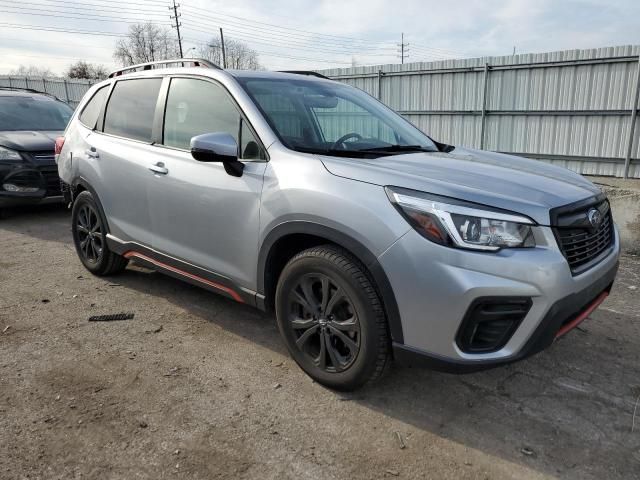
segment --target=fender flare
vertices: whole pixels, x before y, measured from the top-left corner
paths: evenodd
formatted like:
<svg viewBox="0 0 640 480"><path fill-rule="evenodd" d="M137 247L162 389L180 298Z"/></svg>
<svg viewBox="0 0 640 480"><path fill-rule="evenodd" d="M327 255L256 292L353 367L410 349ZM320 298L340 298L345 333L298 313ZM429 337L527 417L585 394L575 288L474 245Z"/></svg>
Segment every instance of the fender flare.
<svg viewBox="0 0 640 480"><path fill-rule="evenodd" d="M105 213L99 197L96 191L87 180L82 177L77 177L72 180L71 186L74 191L80 186L84 189L90 192L99 209L99 214L101 215L103 224L106 226L106 233L110 233L110 229L107 217ZM74 192L73 197L73 201L75 202L76 195Z"/></svg>
<svg viewBox="0 0 640 480"><path fill-rule="evenodd" d="M260 295L264 296L266 288L266 276L269 259L273 246L281 239L292 234L306 234L325 238L329 241L338 245L352 253L358 260L364 264L371 276L380 295L387 318L392 341L400 344L404 343L401 319L394 292L384 270L373 253L359 241L340 231L322 224L310 221L294 220L279 224L268 233L261 245L258 257L257 288Z"/></svg>

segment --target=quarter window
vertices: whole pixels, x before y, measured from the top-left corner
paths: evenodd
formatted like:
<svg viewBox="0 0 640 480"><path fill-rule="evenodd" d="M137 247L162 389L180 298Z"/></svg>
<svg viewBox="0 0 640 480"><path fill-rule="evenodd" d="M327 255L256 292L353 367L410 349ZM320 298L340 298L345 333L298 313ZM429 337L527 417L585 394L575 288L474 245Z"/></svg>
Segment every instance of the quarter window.
<svg viewBox="0 0 640 480"><path fill-rule="evenodd" d="M88 101L79 117L80 121L86 126L94 130L98 117L103 105L108 89L108 85L100 88L95 92L92 98Z"/></svg>
<svg viewBox="0 0 640 480"><path fill-rule="evenodd" d="M158 94L163 79L157 78L144 79L123 80L116 83L107 106L104 127L104 132L141 141L151 142L154 116Z"/></svg>

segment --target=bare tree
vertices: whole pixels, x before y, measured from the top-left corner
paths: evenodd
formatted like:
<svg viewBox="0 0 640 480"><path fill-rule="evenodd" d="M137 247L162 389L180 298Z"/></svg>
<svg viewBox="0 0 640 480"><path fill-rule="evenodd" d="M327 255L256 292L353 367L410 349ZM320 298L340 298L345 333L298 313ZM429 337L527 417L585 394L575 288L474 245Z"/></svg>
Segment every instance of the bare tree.
<svg viewBox="0 0 640 480"><path fill-rule="evenodd" d="M74 64L70 65L66 73L66 78L84 79L97 80L106 78L108 74L106 68L102 65L89 63L85 61L80 60Z"/></svg>
<svg viewBox="0 0 640 480"><path fill-rule="evenodd" d="M225 39L225 44L227 67L233 69L256 70L262 69L259 60L258 53L246 44L242 42L231 39ZM199 54L202 58L209 60L218 65L222 66L223 62L221 44L220 38L214 37L209 41L208 45L200 47Z"/></svg>
<svg viewBox="0 0 640 480"><path fill-rule="evenodd" d="M124 66L174 58L179 58L179 51L176 39L170 30L149 22L144 24L134 24L129 27L129 31L126 38L117 41L113 57Z"/></svg>
<svg viewBox="0 0 640 480"><path fill-rule="evenodd" d="M37 77L46 78L55 76L51 69L43 67L40 67L33 65L24 66L26 65L20 65L18 69L14 69L9 73L10 75L19 76Z"/></svg>

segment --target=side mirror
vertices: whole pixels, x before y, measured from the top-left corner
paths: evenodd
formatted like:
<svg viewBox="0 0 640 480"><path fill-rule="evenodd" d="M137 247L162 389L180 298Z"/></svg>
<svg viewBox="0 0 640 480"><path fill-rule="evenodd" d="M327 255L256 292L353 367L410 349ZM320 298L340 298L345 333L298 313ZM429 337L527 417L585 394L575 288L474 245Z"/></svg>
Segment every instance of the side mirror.
<svg viewBox="0 0 640 480"><path fill-rule="evenodd" d="M208 133L192 137L190 142L192 158L202 162L222 162L227 173L232 176L241 177L244 169L244 164L238 160L238 145L233 136L227 133L220 132L216 133Z"/></svg>

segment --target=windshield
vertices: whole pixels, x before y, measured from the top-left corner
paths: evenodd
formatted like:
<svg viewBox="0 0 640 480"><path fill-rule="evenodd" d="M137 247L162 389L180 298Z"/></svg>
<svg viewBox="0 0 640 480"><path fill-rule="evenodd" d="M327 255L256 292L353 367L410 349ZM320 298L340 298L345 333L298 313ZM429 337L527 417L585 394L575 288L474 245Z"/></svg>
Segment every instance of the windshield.
<svg viewBox="0 0 640 480"><path fill-rule="evenodd" d="M67 124L73 113L72 109L64 103L47 96L36 95L32 97L19 95L21 96L0 96L0 131L19 131L23 130L44 131L60 131L65 129Z"/></svg>
<svg viewBox="0 0 640 480"><path fill-rule="evenodd" d="M259 107L267 120L280 139L288 148L299 151L329 155L375 157L386 155L424 151L438 151L432 140L403 118L361 90L342 84L308 80L286 79L240 78L240 82Z"/></svg>

